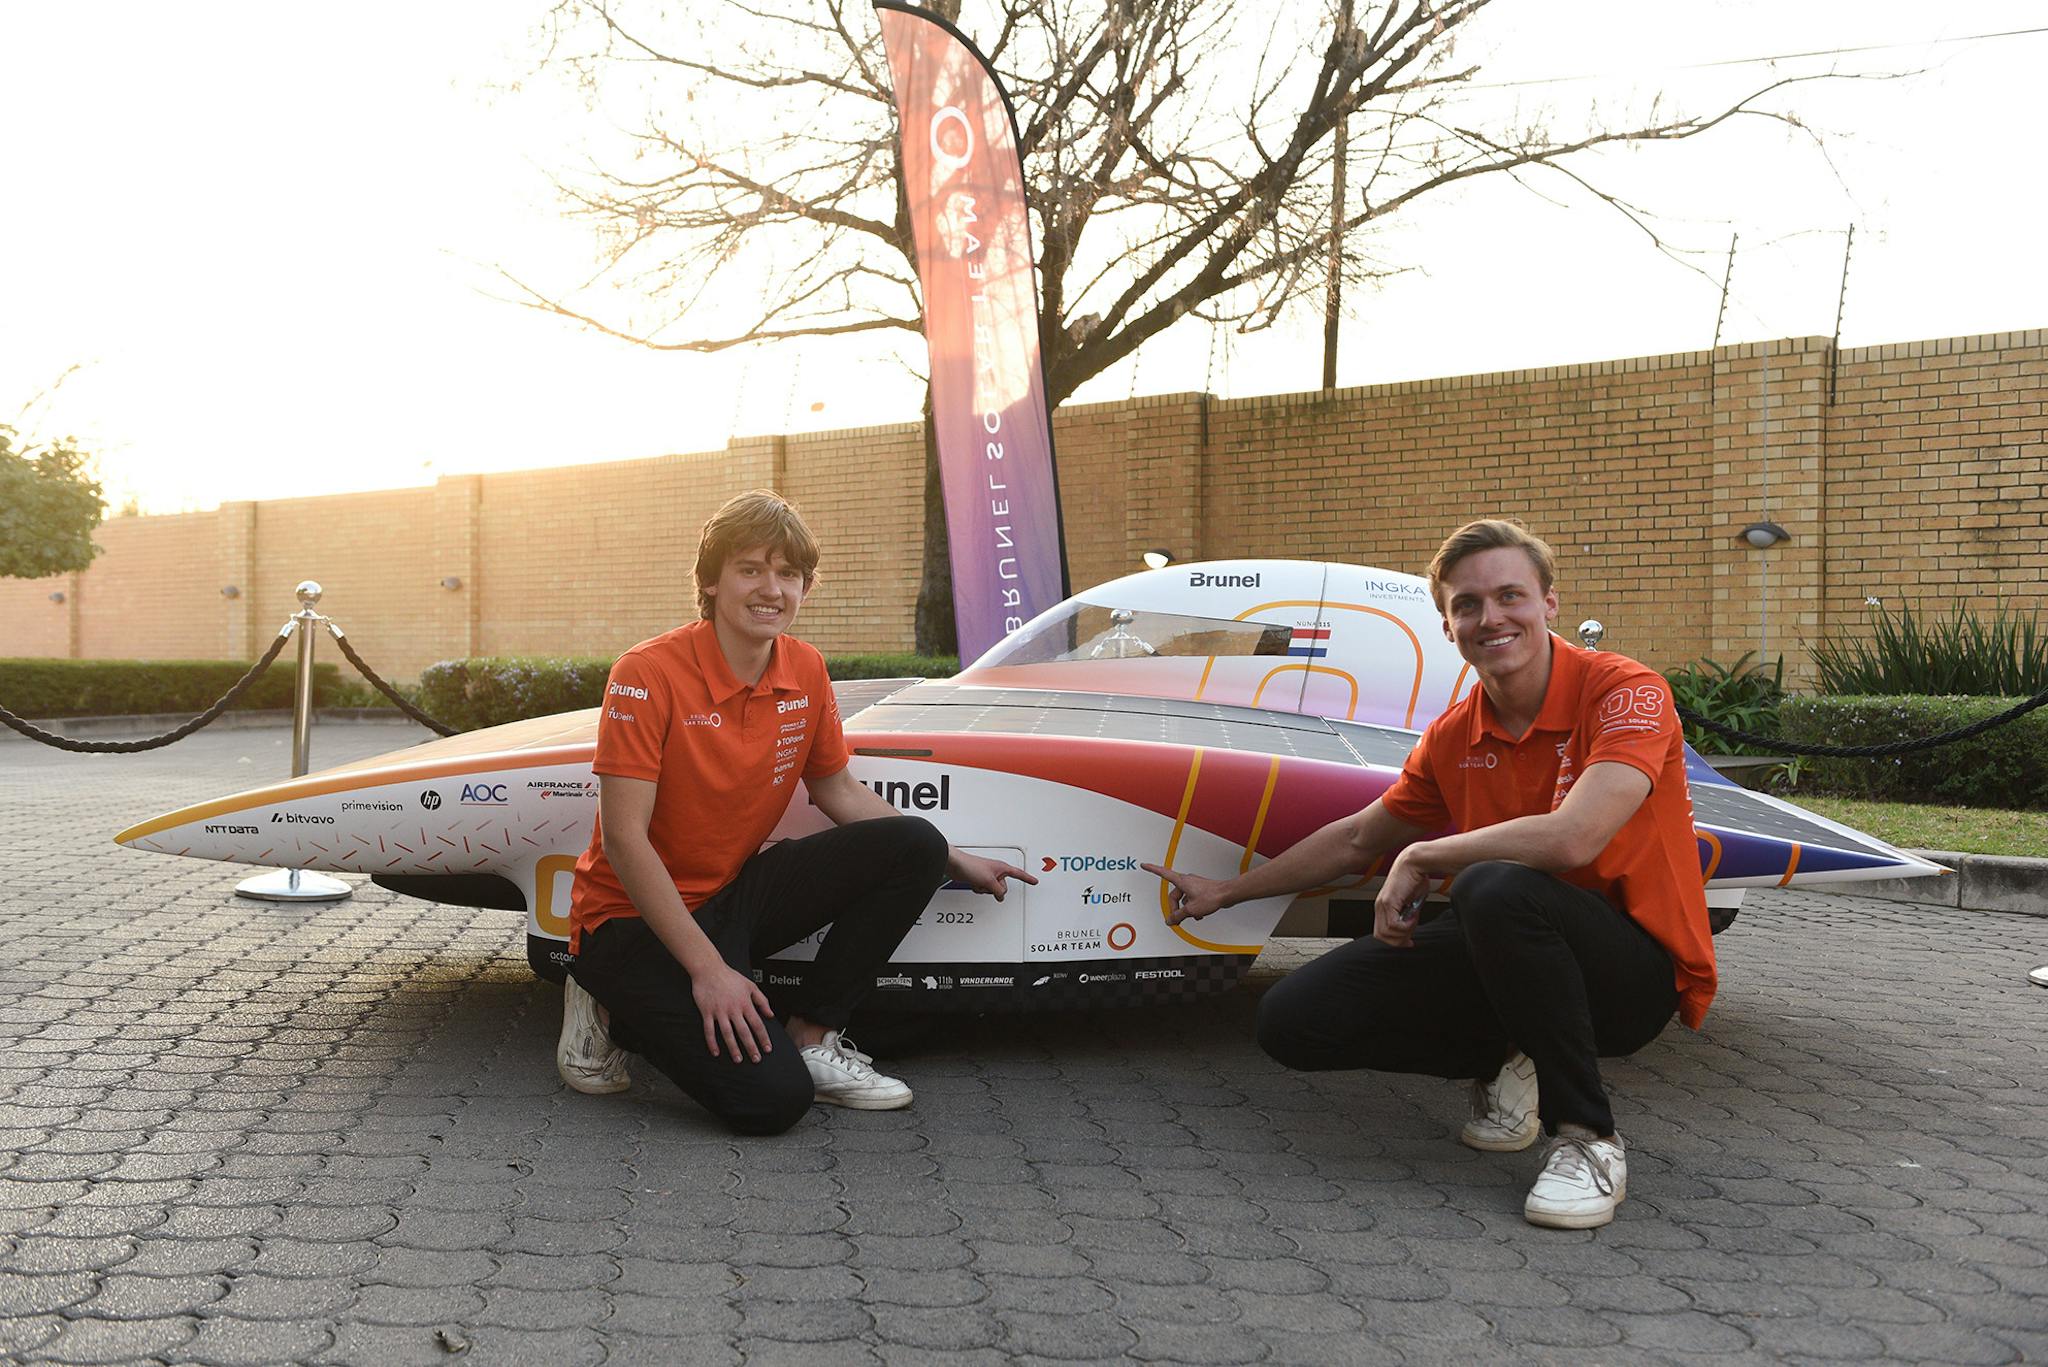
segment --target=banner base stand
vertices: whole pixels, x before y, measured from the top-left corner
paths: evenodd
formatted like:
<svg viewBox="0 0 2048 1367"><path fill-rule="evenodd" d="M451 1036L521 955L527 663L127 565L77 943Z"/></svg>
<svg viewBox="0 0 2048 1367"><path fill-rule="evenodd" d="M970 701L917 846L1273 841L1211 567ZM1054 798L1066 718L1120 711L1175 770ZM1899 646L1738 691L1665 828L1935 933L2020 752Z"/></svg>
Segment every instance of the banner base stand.
<svg viewBox="0 0 2048 1367"><path fill-rule="evenodd" d="M274 871L250 878L237 886L236 894L243 897L274 902L313 902L345 900L353 895L352 885L321 873L292 869Z"/></svg>

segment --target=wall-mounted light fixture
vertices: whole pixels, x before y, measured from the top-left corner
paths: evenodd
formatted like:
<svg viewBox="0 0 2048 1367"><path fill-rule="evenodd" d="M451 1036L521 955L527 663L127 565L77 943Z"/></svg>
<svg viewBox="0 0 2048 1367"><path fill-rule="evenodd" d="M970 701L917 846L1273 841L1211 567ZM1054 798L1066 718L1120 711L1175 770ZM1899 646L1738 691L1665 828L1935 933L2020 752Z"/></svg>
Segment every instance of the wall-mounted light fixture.
<svg viewBox="0 0 2048 1367"><path fill-rule="evenodd" d="M463 580L457 576L451 575L440 579L440 586L445 590L453 591L461 589Z"/></svg>
<svg viewBox="0 0 2048 1367"><path fill-rule="evenodd" d="M1141 560L1147 568L1155 570L1166 568L1174 560L1170 550L1154 548L1142 553Z"/></svg>
<svg viewBox="0 0 2048 1367"><path fill-rule="evenodd" d="M220 590L221 595L226 599L232 600L237 599L240 595L240 591L238 586L231 584L223 586Z"/></svg>
<svg viewBox="0 0 2048 1367"><path fill-rule="evenodd" d="M1791 539L1790 533L1780 525L1770 521L1757 521L1747 525L1738 533L1738 539L1755 549L1763 550Z"/></svg>
<svg viewBox="0 0 2048 1367"><path fill-rule="evenodd" d="M48 598L51 603L61 605L67 601L67 596L65 592L61 590L50 592Z"/></svg>

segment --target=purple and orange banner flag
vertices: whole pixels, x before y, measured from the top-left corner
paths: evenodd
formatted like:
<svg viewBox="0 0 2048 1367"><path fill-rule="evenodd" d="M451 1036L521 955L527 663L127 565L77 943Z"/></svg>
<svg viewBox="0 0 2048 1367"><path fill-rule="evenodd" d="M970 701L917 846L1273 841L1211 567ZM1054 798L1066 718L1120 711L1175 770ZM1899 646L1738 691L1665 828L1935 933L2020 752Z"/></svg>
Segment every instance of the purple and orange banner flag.
<svg viewBox="0 0 2048 1367"><path fill-rule="evenodd" d="M1051 427L1041 370L1034 261L1015 117L995 75L971 41L937 15L893 0L874 0L891 69L899 120L903 185L917 251L933 409L949 539L960 660L968 665L1007 634L1068 595Z"/></svg>

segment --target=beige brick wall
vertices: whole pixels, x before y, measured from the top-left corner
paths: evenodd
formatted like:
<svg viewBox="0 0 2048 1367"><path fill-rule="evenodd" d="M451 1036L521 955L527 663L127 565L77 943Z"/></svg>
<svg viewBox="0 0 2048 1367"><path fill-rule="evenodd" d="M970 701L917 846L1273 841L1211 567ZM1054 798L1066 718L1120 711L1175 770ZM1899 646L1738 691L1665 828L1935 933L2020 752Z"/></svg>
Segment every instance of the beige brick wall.
<svg viewBox="0 0 2048 1367"><path fill-rule="evenodd" d="M93 535L103 551L80 577L80 657L89 658L213 659L227 657L230 625L239 602L225 598L219 590L235 581L221 577L217 511L148 518L127 517L108 520Z"/></svg>
<svg viewBox="0 0 2048 1367"><path fill-rule="evenodd" d="M1807 642L1863 627L1866 594L1940 611L1949 603L2048 608L2048 331L1897 344L1832 354L1826 338L1789 338L1704 352L1306 394L1224 400L1186 393L1064 408L1055 418L1072 581L1080 587L1130 572L1150 547L1183 557L1276 556L1338 559L1420 571L1445 531L1471 516L1518 516L1558 549L1565 626L1591 615L1609 623L1608 644L1660 666L1766 648L1804 678ZM921 553L921 435L916 424L734 440L725 451L441 480L434 488L223 506L218 512L114 521L99 534L107 552L83 575L0 583L0 655L253 657L292 609L296 580L320 579L330 611L377 668L407 679L432 660L465 654L612 653L695 615L691 567L699 526L725 497L751 487L778 487L801 505L824 545L823 580L805 612L802 634L827 650L908 649ZM1793 533L1790 543L1759 553L1736 540L1743 524L1769 516Z"/></svg>

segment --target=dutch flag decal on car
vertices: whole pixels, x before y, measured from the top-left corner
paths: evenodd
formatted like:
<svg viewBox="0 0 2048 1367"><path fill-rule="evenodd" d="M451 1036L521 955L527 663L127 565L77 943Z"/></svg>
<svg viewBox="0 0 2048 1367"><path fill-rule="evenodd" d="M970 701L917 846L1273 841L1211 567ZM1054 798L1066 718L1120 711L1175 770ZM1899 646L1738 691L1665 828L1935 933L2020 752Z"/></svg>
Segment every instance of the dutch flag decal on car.
<svg viewBox="0 0 2048 1367"><path fill-rule="evenodd" d="M1319 658L1327 656L1331 631L1328 625L1320 623L1309 625L1298 625L1293 630L1287 654L1294 657Z"/></svg>

